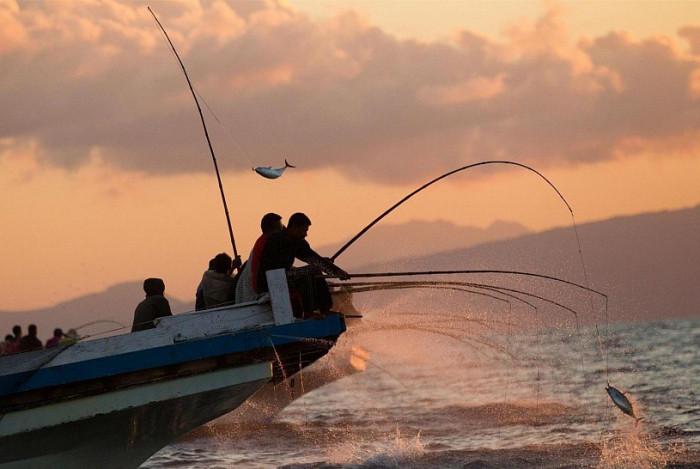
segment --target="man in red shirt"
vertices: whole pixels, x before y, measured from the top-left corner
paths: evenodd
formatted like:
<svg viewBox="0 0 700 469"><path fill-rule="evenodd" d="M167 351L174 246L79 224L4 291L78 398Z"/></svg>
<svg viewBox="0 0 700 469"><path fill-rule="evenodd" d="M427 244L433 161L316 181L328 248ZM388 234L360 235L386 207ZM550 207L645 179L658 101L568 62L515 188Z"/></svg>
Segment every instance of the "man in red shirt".
<svg viewBox="0 0 700 469"><path fill-rule="evenodd" d="M258 283L258 275L262 253L269 237L271 234L282 230L284 226L281 221L281 216L275 213L267 213L262 217L260 226L262 233L255 243L248 260L241 269L241 273L236 288L236 301L237 303L255 300L260 293Z"/></svg>

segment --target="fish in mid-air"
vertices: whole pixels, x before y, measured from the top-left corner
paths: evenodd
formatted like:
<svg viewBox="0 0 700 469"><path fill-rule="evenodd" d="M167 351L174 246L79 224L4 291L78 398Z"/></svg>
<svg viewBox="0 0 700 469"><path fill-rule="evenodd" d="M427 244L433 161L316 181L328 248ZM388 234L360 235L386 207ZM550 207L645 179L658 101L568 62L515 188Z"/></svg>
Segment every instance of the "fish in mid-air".
<svg viewBox="0 0 700 469"><path fill-rule="evenodd" d="M263 168L262 166L253 168L253 171L266 178L271 179L275 179L280 177L284 172L287 168L296 168L292 165L285 160L284 160L286 166L278 168L273 168L268 166Z"/></svg>
<svg viewBox="0 0 700 469"><path fill-rule="evenodd" d="M613 402L622 412L635 419L635 426L642 418L635 415L634 409L631 403L624 393L620 391L616 388L612 386L608 383L605 389Z"/></svg>

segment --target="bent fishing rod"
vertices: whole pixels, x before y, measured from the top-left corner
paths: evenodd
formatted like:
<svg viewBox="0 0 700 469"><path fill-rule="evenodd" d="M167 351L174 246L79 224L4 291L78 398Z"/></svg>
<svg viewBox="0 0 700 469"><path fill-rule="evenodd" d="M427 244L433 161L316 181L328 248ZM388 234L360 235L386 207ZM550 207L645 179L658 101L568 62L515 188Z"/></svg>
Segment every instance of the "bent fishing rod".
<svg viewBox="0 0 700 469"><path fill-rule="evenodd" d="M496 292L507 297L512 298L529 306L537 312L538 308L533 304L509 292L520 294L532 298L534 298L561 308L569 312L574 316L577 326L579 325L579 312L570 307L551 299L525 291L496 285L480 283L468 282L434 281L420 281L416 282L400 281L395 282L354 282L341 285L351 293L360 293L368 291L376 291L398 289L405 289L425 287L439 288L440 285L453 286L464 286ZM330 286L339 286L334 284L330 284Z"/></svg>
<svg viewBox="0 0 700 469"><path fill-rule="evenodd" d="M199 101L187 72L186 68L167 32L149 5L147 8L152 15L155 21L165 37L183 72L195 103L200 119L213 163L217 179L219 189L225 213L230 240L234 256L234 259L239 257L233 232L232 225L218 165L216 157Z"/></svg>
<svg viewBox="0 0 700 469"><path fill-rule="evenodd" d="M522 271L508 270L484 269L463 269L461 270L443 270L421 271L407 271L387 272L365 273L350 273L350 278L374 278L389 277L412 276L439 275L476 274L506 274L531 277L554 281L572 286L585 291L599 295L607 300L608 295L600 291L571 281L548 275ZM334 275L324 275L325 278L339 278Z"/></svg>
<svg viewBox="0 0 700 469"><path fill-rule="evenodd" d="M366 233L371 228L405 202L420 192L426 189L430 186L454 174L480 166L496 164L510 165L523 168L534 173L545 181L557 194L564 203L571 214L573 220L574 214L573 210L568 202L554 184L541 173L535 169L522 163L506 160L488 160L471 164L452 170L429 181L405 196L378 216L342 246L330 259L333 261L339 256L358 239Z"/></svg>

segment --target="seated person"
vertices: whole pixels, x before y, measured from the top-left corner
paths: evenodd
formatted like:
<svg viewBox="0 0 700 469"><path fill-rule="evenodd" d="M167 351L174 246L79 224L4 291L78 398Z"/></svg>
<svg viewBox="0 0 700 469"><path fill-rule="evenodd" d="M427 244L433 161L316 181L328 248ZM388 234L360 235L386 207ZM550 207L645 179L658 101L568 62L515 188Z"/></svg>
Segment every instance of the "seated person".
<svg viewBox="0 0 700 469"><path fill-rule="evenodd" d="M282 230L284 227L281 221L281 216L274 213L267 213L261 220L261 229L262 233L255 243L248 259L242 268L240 277L236 286L236 303L248 302L256 300L260 294L257 288L257 278L260 265L261 254L270 235L275 232Z"/></svg>
<svg viewBox="0 0 700 469"><path fill-rule="evenodd" d="M283 268L287 271L290 282L290 293L297 317L303 317L317 309L323 315L330 311L332 302L326 281L317 275L322 272L337 276L343 280L350 279L349 275L330 260L322 257L312 249L306 239L311 221L304 213L295 213L289 219L287 228L271 234L266 243L262 253L257 279L257 287L260 292L268 291L266 271ZM296 258L310 265L301 269L291 269Z"/></svg>
<svg viewBox="0 0 700 469"><path fill-rule="evenodd" d="M143 284L143 288L146 294L146 298L138 304L135 310L132 328L132 332L140 331L155 328L154 319L161 317L172 315L168 300L164 297L165 285L162 279L158 278L147 278Z"/></svg>
<svg viewBox="0 0 700 469"><path fill-rule="evenodd" d="M231 275L233 271L234 267L231 257L224 253L220 253L213 259L211 264L212 268L204 273L198 290L201 290L201 298L205 309L227 304L233 304L235 297L235 291L236 281ZM241 261L238 257L238 265Z"/></svg>
<svg viewBox="0 0 700 469"><path fill-rule="evenodd" d="M19 342L19 352L26 352L35 350L39 350L43 349L43 345L41 341L37 336L37 325L31 324L28 328L28 334L22 337Z"/></svg>
<svg viewBox="0 0 700 469"><path fill-rule="evenodd" d="M11 334L5 335L5 339L0 345L0 355L8 355L14 353L16 349L15 341L15 337Z"/></svg>
<svg viewBox="0 0 700 469"><path fill-rule="evenodd" d="M202 286L202 281L198 286L196 291L195 304L195 310L197 311L206 309L204 301ZM207 271L214 271L214 257L209 262Z"/></svg>
<svg viewBox="0 0 700 469"><path fill-rule="evenodd" d="M52 337L46 341L45 348L50 348L56 346L58 346L63 336L63 331L59 328L55 328L54 331L53 337Z"/></svg>

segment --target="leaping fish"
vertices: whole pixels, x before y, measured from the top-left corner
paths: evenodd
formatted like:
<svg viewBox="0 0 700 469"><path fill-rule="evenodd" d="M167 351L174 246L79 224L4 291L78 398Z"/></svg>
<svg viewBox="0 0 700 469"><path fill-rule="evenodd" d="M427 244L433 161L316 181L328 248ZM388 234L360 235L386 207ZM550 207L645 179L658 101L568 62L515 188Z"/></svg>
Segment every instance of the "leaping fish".
<svg viewBox="0 0 700 469"><path fill-rule="evenodd" d="M634 409L631 403L624 393L620 391L616 388L612 386L608 383L605 389L609 395L614 404L624 413L629 416L635 419L635 426L642 418L635 415Z"/></svg>
<svg viewBox="0 0 700 469"><path fill-rule="evenodd" d="M268 166L262 167L263 166L252 168L255 172L264 177L270 179L275 179L280 177L284 172L287 168L296 168L292 165L285 160L284 160L286 166L278 168L273 168Z"/></svg>

